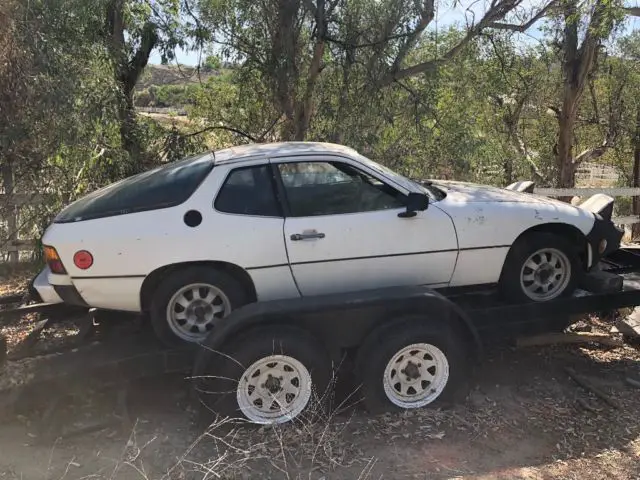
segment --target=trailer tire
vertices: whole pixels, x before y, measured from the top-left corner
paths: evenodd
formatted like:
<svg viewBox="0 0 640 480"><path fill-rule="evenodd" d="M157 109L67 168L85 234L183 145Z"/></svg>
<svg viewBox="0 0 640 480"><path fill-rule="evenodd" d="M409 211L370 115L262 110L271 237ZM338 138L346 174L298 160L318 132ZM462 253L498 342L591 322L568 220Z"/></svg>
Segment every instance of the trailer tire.
<svg viewBox="0 0 640 480"><path fill-rule="evenodd" d="M358 351L356 362L356 370L362 385L363 401L367 410L374 414L405 409L420 408L431 404L442 406L461 400L466 393L469 365L465 351L465 340L450 326L440 323L426 323L423 319L406 323L401 322L373 333L368 337Z"/></svg>
<svg viewBox="0 0 640 480"><path fill-rule="evenodd" d="M197 357L193 372L195 392L200 402L211 412L234 419L240 417L257 424L276 424L285 423L299 417L323 412L329 398L328 389L331 379L331 360L325 348L304 330L285 326L271 326L256 329L235 338L219 354L206 346L206 341ZM276 399L268 407L265 403L266 396ZM285 403L288 407L278 409Z"/></svg>

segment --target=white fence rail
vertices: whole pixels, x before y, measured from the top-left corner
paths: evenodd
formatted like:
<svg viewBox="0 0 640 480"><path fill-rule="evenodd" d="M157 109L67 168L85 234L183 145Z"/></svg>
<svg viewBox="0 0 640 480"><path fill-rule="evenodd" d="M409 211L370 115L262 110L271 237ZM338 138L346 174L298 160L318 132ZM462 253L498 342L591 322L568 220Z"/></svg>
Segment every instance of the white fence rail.
<svg viewBox="0 0 640 480"><path fill-rule="evenodd" d="M561 196L570 196L587 197L598 193L602 193L613 197L620 196L640 196L640 188L623 187L621 188L590 188L586 187L584 188L573 188L569 189L549 188L535 188L535 193L546 196L552 196L556 197Z"/></svg>
<svg viewBox="0 0 640 480"><path fill-rule="evenodd" d="M580 188L562 189L556 188L535 188L534 193L551 197L573 197L575 196L583 198L591 196L600 193L614 197L629 197L640 196L640 188L627 187L615 188L586 188ZM625 226L632 225L640 222L640 216L631 216L614 217L613 222L618 225Z"/></svg>

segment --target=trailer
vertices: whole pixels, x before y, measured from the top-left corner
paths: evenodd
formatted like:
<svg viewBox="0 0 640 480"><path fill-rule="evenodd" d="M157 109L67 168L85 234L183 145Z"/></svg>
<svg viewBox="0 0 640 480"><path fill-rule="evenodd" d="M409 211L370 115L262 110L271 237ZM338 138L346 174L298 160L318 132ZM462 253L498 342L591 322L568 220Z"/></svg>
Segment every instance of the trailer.
<svg viewBox="0 0 640 480"><path fill-rule="evenodd" d="M123 319L121 313L35 303L0 310L0 324L27 313L39 312L42 318L21 346L8 355L0 350L0 414L46 393L47 405L43 413L45 427L55 435L60 434L49 424L56 419L55 411L70 392L88 385L119 385L123 394L117 397L122 417L126 419L126 384L143 377L177 372L189 376L197 400L208 410L261 424L282 423L323 410L329 404L337 376L352 375L368 411L377 412L444 404L463 398L473 365L482 360L484 350L493 343L546 332L562 332L578 314L609 311L640 305L640 248L621 248L602 261L600 269L587 276L573 296L543 303L503 304L493 286L435 290L420 286L384 289L250 304L237 310L220 322L202 345L168 348L154 338L140 318ZM39 334L57 322L74 317L80 330L73 340L52 350L37 349ZM4 300L20 302L21 296Z"/></svg>
<svg viewBox="0 0 640 480"><path fill-rule="evenodd" d="M578 291L573 296L540 303L505 304L500 298L494 286L433 290L422 286L386 289L258 303L243 307L216 326L198 351L193 372L194 386L200 400L209 410L261 424L289 422L299 416L323 410L331 397L331 389L336 377L336 367L344 363L345 358L351 360L364 405L371 413L451 403L466 395L465 387L473 365L482 359L484 348L494 342L547 332L562 332L579 313L602 312L640 305L640 248L622 248L605 259L597 270L585 276Z"/></svg>

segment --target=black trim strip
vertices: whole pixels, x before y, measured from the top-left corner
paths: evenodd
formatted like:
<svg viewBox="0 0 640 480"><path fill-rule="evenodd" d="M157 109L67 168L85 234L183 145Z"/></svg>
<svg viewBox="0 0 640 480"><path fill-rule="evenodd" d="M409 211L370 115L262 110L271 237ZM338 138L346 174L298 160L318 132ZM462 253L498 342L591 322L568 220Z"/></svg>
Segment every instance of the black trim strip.
<svg viewBox="0 0 640 480"><path fill-rule="evenodd" d="M504 248L509 248L512 246L510 245L497 245L493 246L475 247L469 247L458 250L460 251L464 251L481 250L487 249Z"/></svg>
<svg viewBox="0 0 640 480"><path fill-rule="evenodd" d="M347 261L369 259L392 257L396 257L418 255L434 253L439 253L456 252L458 249L448 249L446 250L440 250L417 252L399 253L395 254L379 255L353 257L322 260L309 261L297 262L292 263L292 265L300 265L320 263L330 263L343 261Z"/></svg>
<svg viewBox="0 0 640 480"><path fill-rule="evenodd" d="M292 263L292 266L296 265L300 265L322 263L330 263L334 262L358 260L379 258L407 256L440 253L456 252L500 248L511 247L508 245L497 245L499 246L476 247L471 247L458 250L459 249L449 249L426 251L401 253L384 255L378 255L355 257L342 258L325 260L321 260L297 262Z"/></svg>
<svg viewBox="0 0 640 480"><path fill-rule="evenodd" d="M147 276L145 275L117 275L113 276L87 276L71 277L72 280L99 279L106 279L127 278L144 278Z"/></svg>
<svg viewBox="0 0 640 480"><path fill-rule="evenodd" d="M289 266L286 262L285 264L281 264L267 265L262 266L248 267L244 269L246 270L252 270L265 269L272 268L287 267Z"/></svg>
<svg viewBox="0 0 640 480"><path fill-rule="evenodd" d="M355 257L342 258L325 260L321 260L298 262L292 263L292 265L300 265L320 263L329 263L343 261L347 261L368 259L405 256L430 254L433 253L445 253L458 251L458 249L444 249L442 250L437 250L414 252L401 253L384 255L378 255ZM134 278L145 278L147 275L118 275L114 276L88 276L70 277L74 280L77 279L81 280L98 279ZM273 268L289 267L287 263L280 264L266 265L250 267L246 267L245 270L255 270ZM510 247L510 245L499 245L495 246L461 248L459 251L467 251L489 249Z"/></svg>

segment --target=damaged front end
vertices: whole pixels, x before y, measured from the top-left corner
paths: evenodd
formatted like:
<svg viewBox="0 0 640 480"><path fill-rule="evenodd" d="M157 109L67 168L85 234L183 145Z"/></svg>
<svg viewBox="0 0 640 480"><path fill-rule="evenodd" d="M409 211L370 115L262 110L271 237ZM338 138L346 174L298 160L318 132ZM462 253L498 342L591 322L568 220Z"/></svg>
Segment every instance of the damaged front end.
<svg viewBox="0 0 640 480"><path fill-rule="evenodd" d="M614 199L608 195L602 194L595 194L579 205L579 208L589 211L594 214L595 219L593 227L586 237L592 253L592 260L589 264L594 265L603 257L619 249L622 238L624 234L624 230L615 225L612 221Z"/></svg>
<svg viewBox="0 0 640 480"><path fill-rule="evenodd" d="M575 207L582 209L592 213L595 218L593 227L586 236L589 248L589 253L588 266L596 265L601 258L619 249L621 240L624 234L623 230L614 224L612 220L614 203L614 198L605 194L599 193L593 195ZM505 189L522 193L534 193L535 183L531 181L520 181L507 186Z"/></svg>

